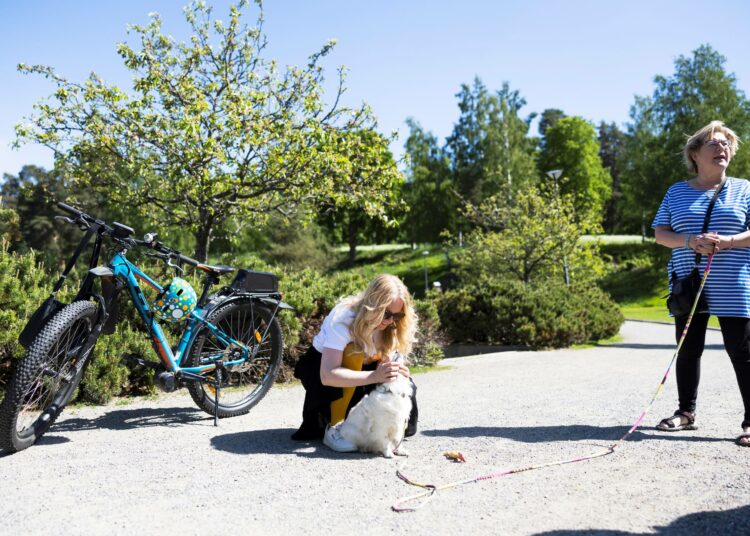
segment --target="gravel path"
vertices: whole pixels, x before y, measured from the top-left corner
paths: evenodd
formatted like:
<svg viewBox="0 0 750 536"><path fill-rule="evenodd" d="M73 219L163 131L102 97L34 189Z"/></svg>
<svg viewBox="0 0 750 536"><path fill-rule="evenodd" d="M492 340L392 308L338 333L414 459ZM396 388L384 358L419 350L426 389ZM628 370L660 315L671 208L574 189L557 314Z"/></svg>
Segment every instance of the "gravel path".
<svg viewBox="0 0 750 536"><path fill-rule="evenodd" d="M299 422L303 393L301 386L277 387L247 416L223 420L214 428L210 417L195 409L186 392L123 405L70 409L38 444L21 453L0 458L3 505L0 534L170 534L191 535L303 533L318 534L596 534L750 534L750 451L732 443L742 419L741 401L729 360L722 348L720 333L710 330L705 353L697 431L669 434L657 432L652 425L677 407L673 375L641 428L612 455L580 463L526 472L442 491L416 513L396 514L389 509L396 500L420 491L396 479L395 472L406 460L333 453L320 444L298 444L288 438ZM652 396L673 353L671 326L627 321L622 329L623 341L606 347L542 352L508 352L447 360L444 370L418 375L421 432L406 442L410 455L403 471L417 481L442 484L511 468L587 455L609 445L624 434ZM450 463L441 454L449 449L463 452L467 463Z"/></svg>

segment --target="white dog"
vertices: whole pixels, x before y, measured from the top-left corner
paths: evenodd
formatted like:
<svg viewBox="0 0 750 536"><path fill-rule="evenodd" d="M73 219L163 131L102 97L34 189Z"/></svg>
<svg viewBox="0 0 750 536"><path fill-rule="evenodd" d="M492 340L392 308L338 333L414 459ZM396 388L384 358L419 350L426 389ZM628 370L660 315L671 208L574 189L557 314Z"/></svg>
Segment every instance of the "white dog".
<svg viewBox="0 0 750 536"><path fill-rule="evenodd" d="M412 406L411 398L412 392L412 386L410 380L399 373L394 381L380 384L353 407L346 419L340 426L341 435L346 439L357 446L361 452L369 452L380 453L387 458L391 458L394 454L406 456L406 451L400 447Z"/></svg>

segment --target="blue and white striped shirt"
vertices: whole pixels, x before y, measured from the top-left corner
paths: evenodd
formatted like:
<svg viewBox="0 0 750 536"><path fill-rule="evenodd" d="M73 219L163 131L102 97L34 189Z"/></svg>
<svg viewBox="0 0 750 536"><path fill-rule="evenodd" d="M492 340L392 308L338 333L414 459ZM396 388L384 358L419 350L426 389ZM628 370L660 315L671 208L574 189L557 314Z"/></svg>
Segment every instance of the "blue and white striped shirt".
<svg viewBox="0 0 750 536"><path fill-rule="evenodd" d="M710 314L717 316L728 316L750 318L750 248L734 248L730 250L723 250L715 254L704 291L708 302ZM715 190L703 191L695 189L684 180L669 187L651 226L670 226L673 231L679 233L700 234L707 209ZM750 182L744 179L728 178L714 206L708 226L708 232L715 232L722 235L734 235L748 230L750 223ZM685 277L694 267L695 251L685 247L672 249L672 255L668 265L668 276L674 271L678 277ZM707 255L701 256L700 271L702 277L707 261Z"/></svg>

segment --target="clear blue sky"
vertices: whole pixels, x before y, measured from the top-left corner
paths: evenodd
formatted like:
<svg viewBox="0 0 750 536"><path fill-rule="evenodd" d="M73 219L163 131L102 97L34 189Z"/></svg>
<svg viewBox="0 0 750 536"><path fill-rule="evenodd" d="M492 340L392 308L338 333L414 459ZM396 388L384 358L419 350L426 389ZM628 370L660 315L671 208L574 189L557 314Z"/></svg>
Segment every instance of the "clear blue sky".
<svg viewBox="0 0 750 536"><path fill-rule="evenodd" d="M287 0L266 2L266 32L269 38L269 53L283 64L301 64L328 39L336 38L339 44L324 64L331 79L340 64L349 67L347 102L353 105L365 100L372 106L383 132L400 131L401 139L391 148L400 155L406 132L404 120L411 116L444 141L458 117L456 94L462 83L470 83L477 75L494 91L506 80L528 100L523 115L557 107L569 115L579 115L596 123L603 120L625 125L635 95L651 95L654 75L672 75L674 60L707 42L727 58L726 68L737 76L740 89L750 94L750 3L738 0L632 0L627 2L574 0L480 1L425 1ZM128 23L147 24L149 11L161 13L165 31L180 39L187 35L181 8L187 0L30 0L0 1L0 155L0 173L17 173L25 163L52 167L52 154L42 147L26 146L19 151L10 150L14 124L31 114L33 104L50 93L53 87L39 77L21 76L14 67L20 62L49 65L71 80L81 81L92 70L111 83L127 88L130 78L115 50L115 43L134 39L125 32ZM228 0L215 0L215 17L226 19Z"/></svg>

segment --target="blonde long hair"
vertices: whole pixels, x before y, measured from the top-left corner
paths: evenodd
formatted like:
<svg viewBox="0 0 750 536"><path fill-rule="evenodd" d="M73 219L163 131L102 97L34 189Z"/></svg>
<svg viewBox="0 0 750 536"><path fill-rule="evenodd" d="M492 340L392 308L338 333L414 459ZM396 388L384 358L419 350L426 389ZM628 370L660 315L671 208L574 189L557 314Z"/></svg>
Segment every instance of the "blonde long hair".
<svg viewBox="0 0 750 536"><path fill-rule="evenodd" d="M395 276L387 274L380 274L371 281L363 293L343 299L342 302L352 309L356 315L349 329L354 343L367 354L371 352L373 345L373 334L378 326L383 320L386 309L396 299L402 299L404 318L393 322L382 331L380 337L375 337L375 353L388 354L397 351L405 357L411 352L417 326L417 318L410 293L401 280Z"/></svg>

